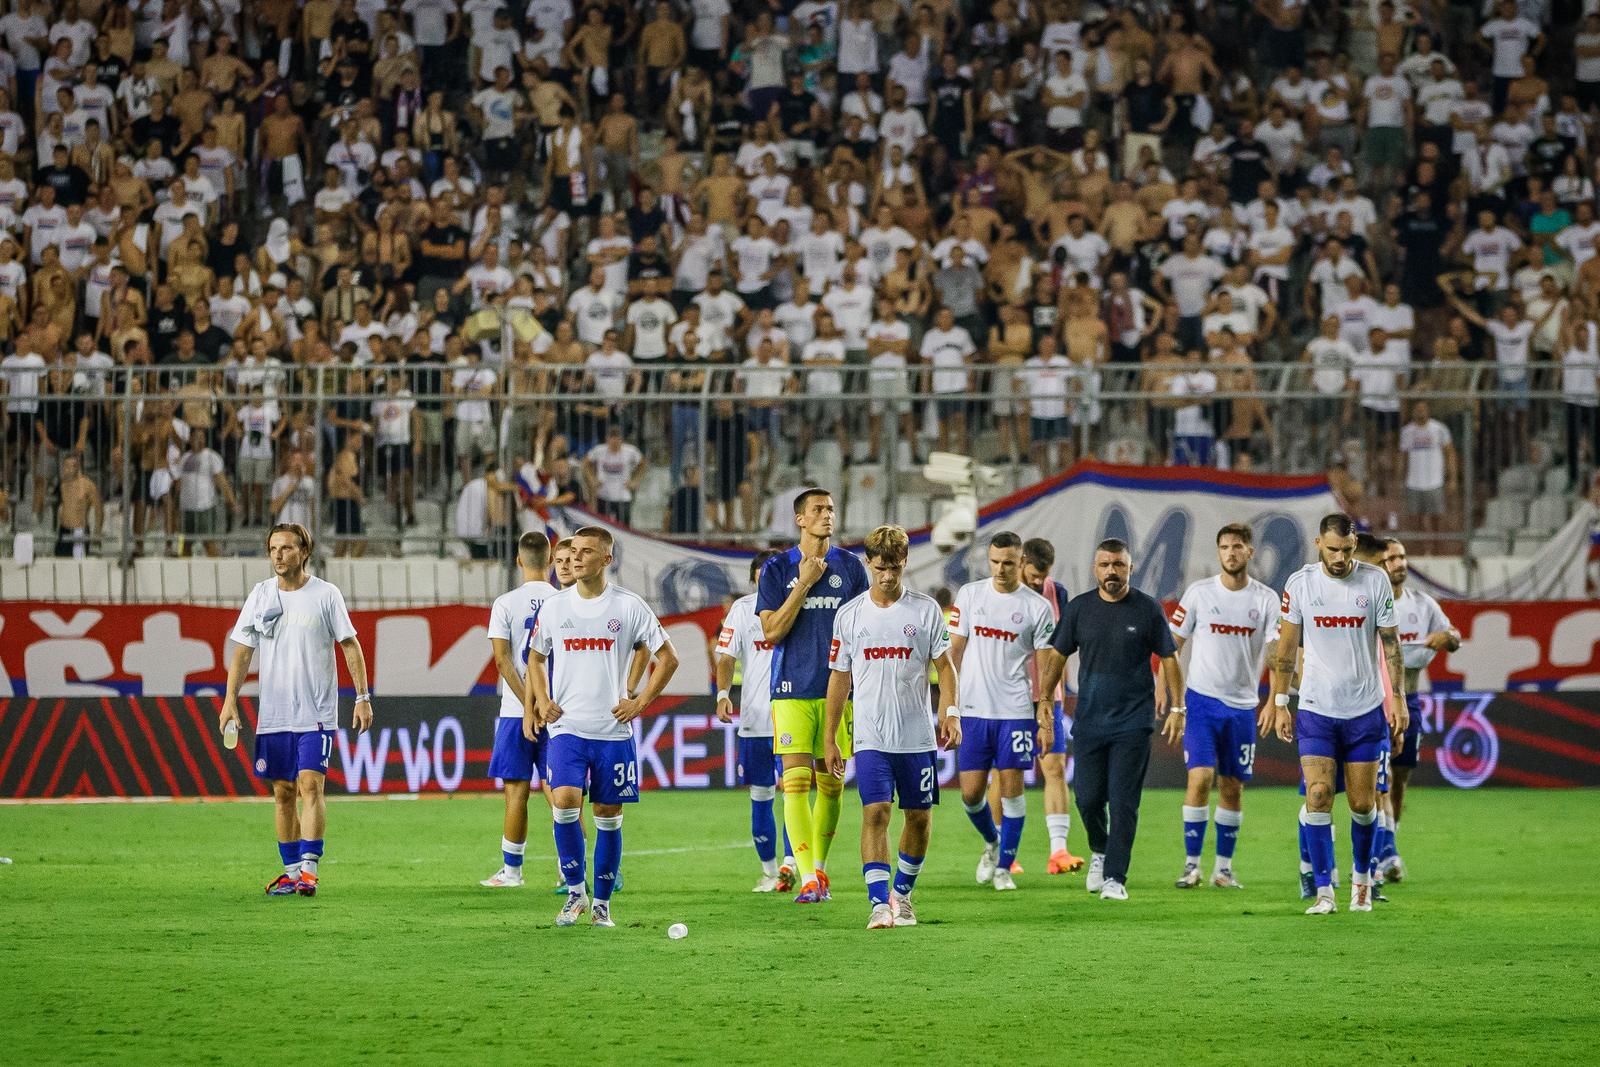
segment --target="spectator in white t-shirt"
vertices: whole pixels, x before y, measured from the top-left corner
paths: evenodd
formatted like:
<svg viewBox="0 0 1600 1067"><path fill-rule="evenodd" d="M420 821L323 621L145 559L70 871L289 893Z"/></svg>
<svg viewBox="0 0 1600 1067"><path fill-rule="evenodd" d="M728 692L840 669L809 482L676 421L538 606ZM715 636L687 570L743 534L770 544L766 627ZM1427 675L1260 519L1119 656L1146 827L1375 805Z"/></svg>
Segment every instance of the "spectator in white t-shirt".
<svg viewBox="0 0 1600 1067"><path fill-rule="evenodd" d="M240 504L226 475L222 456L209 447L206 430L191 428L187 450L178 461L176 475L182 532L181 555L189 556L197 540L203 540L206 556L213 557L220 555L220 542L216 539L223 523L217 511L218 498L225 498L233 512L241 514Z"/></svg>
<svg viewBox="0 0 1600 1067"><path fill-rule="evenodd" d="M1406 456L1405 495L1408 526L1430 532L1437 532L1445 508L1447 492L1454 493L1457 483L1457 458L1449 430L1443 423L1432 418L1426 400L1417 400L1412 405L1411 418L1401 430L1399 441L1400 451Z"/></svg>
<svg viewBox="0 0 1600 1067"><path fill-rule="evenodd" d="M642 452L633 444L624 442L621 426L613 424L608 428L605 441L594 446L584 458L583 467L584 478L595 501L597 511L603 516L624 526L630 525L633 495L648 464Z"/></svg>

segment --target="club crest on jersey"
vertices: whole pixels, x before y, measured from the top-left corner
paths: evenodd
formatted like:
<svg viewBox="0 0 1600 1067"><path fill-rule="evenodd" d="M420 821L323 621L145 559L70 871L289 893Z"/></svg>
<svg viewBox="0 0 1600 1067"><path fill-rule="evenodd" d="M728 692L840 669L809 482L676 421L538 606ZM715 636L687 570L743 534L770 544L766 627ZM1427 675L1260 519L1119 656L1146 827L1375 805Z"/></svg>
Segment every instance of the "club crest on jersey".
<svg viewBox="0 0 1600 1067"><path fill-rule="evenodd" d="M1356 606L1361 609L1367 609L1371 604L1370 598L1364 594L1358 594L1355 599Z"/></svg>
<svg viewBox="0 0 1600 1067"><path fill-rule="evenodd" d="M786 746L793 744L793 738L792 734L788 732L785 732L780 735L780 743Z"/></svg>
<svg viewBox="0 0 1600 1067"><path fill-rule="evenodd" d="M255 760L255 768L258 773L264 773L267 768L267 762L264 758Z"/></svg>
<svg viewBox="0 0 1600 1067"><path fill-rule="evenodd" d="M842 577L837 574L829 575L829 584L831 588L838 589L842 587L843 581Z"/></svg>
<svg viewBox="0 0 1600 1067"><path fill-rule="evenodd" d="M903 630L904 633L908 638L915 637L917 630L917 626L908 623Z"/></svg>
<svg viewBox="0 0 1600 1067"><path fill-rule="evenodd" d="M1013 612L1010 617L1013 624L1021 624L1024 620L1024 615L1020 612Z"/></svg>
<svg viewBox="0 0 1600 1067"><path fill-rule="evenodd" d="M1254 607L1248 610L1248 617L1251 622L1259 621L1260 615L1260 611Z"/></svg>
<svg viewBox="0 0 1600 1067"><path fill-rule="evenodd" d="M620 632L621 626L620 620L614 618L609 620L606 625L609 632L614 633Z"/></svg>

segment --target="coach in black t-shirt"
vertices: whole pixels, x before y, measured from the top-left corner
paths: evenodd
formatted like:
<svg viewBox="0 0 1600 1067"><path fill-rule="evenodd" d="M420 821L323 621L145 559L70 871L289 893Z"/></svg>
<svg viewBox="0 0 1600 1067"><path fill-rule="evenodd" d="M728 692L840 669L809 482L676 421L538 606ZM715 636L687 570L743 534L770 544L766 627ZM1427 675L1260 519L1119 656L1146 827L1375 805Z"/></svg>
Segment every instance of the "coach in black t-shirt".
<svg viewBox="0 0 1600 1067"><path fill-rule="evenodd" d="M1171 698L1164 735L1176 744L1184 732L1183 681L1175 644L1160 602L1130 586L1131 556L1124 541L1109 538L1096 546L1093 567L1097 589L1069 600L1051 640L1055 651L1041 680L1041 692L1053 692L1069 655L1079 652L1078 695L1073 728L1076 803L1092 849L1086 887L1101 892L1102 899L1127 900L1125 884L1157 713L1150 656L1160 657L1162 677Z"/></svg>

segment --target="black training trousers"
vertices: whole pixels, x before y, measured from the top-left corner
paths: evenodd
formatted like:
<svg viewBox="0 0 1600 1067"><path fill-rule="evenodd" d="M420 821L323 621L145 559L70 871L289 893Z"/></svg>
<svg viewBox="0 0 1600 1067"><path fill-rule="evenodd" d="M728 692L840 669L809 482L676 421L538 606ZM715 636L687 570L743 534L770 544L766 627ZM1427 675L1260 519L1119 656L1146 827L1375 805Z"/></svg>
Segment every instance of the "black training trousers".
<svg viewBox="0 0 1600 1067"><path fill-rule="evenodd" d="M1073 786L1081 819L1093 852L1105 854L1104 878L1125 884L1138 820L1138 811L1151 748L1151 729L1139 729L1098 738L1074 737L1074 769Z"/></svg>

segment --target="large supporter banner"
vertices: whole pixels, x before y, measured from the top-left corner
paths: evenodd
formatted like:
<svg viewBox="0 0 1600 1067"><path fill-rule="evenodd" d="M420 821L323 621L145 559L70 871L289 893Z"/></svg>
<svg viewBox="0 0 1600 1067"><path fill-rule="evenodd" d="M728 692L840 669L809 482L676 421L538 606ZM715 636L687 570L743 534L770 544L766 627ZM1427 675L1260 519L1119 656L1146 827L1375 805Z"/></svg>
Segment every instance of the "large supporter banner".
<svg viewBox="0 0 1600 1067"><path fill-rule="evenodd" d="M233 643L227 638L238 617L233 609L156 605L85 605L16 601L0 603L0 697L192 696L224 693ZM368 662L369 680L376 694L414 696L465 696L495 694L498 680L488 636L489 606L483 605L350 612ZM712 608L661 619L681 658L668 695L703 695L713 690L710 647L720 627L722 609ZM243 692L255 693L253 675Z"/></svg>
<svg viewBox="0 0 1600 1067"><path fill-rule="evenodd" d="M246 727L235 750L224 749L216 725L218 699L213 696L14 699L0 705L0 799L119 797L265 797L270 791L252 772L254 702L242 702ZM1428 695L1423 702L1421 763L1413 781L1430 786L1600 787L1600 693L1461 693ZM375 729L358 736L340 729L329 768L329 790L335 795L485 792L499 787L487 772L499 702L485 697L379 699ZM739 784L737 726L717 722L710 698L663 698L634 726L641 782L646 790L732 788ZM1255 752L1256 783L1293 786L1298 774L1292 747L1267 740ZM1180 752L1155 738L1148 782L1152 787L1179 788L1186 778ZM954 784L954 754L940 753L941 785Z"/></svg>
<svg viewBox="0 0 1600 1067"><path fill-rule="evenodd" d="M219 693L224 690L230 645L225 638L237 615L230 609L137 605L67 605L39 602L0 602L0 697L192 696ZM1583 600L1554 602L1445 602L1445 610L1462 634L1462 648L1436 658L1428 673L1431 688L1438 691L1600 690L1600 602ZM376 694L384 696L467 696L493 694L497 682L487 635L488 607L449 606L424 609L352 612ZM710 646L718 630L723 609L717 607L663 618L682 662L667 695L700 696L713 691Z"/></svg>
<svg viewBox="0 0 1600 1067"><path fill-rule="evenodd" d="M1111 536L1129 542L1135 562L1134 585L1161 599L1176 599L1188 583L1215 571L1215 532L1225 524L1245 522L1253 528L1256 546L1255 574L1278 589L1293 570L1311 559L1319 519L1340 507L1325 478L1239 474L1199 468L1120 466L1087 461L981 509L973 545L947 553L934 546L927 530L914 531L906 579L913 588L955 587L987 573L983 547L1001 529L1052 539L1057 551L1056 577L1075 592L1091 587L1092 546ZM565 532L588 522L604 526L613 533L616 579L667 612L682 612L720 603L749 590L750 551L672 542L620 527L578 509L557 509L551 514L554 525Z"/></svg>

